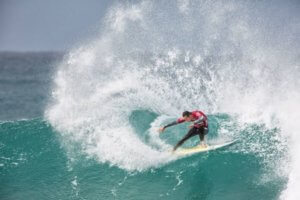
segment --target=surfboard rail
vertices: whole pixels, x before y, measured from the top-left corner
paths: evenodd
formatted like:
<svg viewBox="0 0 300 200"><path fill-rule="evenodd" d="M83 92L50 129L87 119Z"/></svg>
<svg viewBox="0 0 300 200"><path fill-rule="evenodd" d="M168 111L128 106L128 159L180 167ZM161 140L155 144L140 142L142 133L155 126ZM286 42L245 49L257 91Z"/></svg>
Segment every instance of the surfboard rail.
<svg viewBox="0 0 300 200"><path fill-rule="evenodd" d="M175 155L182 156L191 155L196 153L207 152L209 151L218 149L229 146L235 143L238 140L234 140L225 143L212 145L208 145L207 147L203 147L199 145L195 146L196 147L186 148L181 148L172 153Z"/></svg>

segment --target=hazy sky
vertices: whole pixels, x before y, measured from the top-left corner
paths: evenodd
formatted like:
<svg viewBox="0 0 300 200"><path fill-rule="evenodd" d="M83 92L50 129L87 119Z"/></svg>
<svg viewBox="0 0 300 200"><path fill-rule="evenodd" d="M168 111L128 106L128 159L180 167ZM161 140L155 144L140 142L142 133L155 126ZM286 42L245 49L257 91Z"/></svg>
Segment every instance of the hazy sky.
<svg viewBox="0 0 300 200"><path fill-rule="evenodd" d="M109 0L0 0L0 51L31 51L64 50L69 48L77 42L93 36L99 32L101 20L107 9L113 2Z"/></svg>

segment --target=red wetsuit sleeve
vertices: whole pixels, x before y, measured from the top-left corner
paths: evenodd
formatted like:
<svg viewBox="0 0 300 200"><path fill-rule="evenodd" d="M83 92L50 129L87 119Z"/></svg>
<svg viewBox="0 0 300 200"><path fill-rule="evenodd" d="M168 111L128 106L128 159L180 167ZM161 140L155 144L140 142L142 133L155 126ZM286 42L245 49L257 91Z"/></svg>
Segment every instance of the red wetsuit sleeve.
<svg viewBox="0 0 300 200"><path fill-rule="evenodd" d="M182 123L186 121L185 120L184 118L178 118L176 122L178 123Z"/></svg>

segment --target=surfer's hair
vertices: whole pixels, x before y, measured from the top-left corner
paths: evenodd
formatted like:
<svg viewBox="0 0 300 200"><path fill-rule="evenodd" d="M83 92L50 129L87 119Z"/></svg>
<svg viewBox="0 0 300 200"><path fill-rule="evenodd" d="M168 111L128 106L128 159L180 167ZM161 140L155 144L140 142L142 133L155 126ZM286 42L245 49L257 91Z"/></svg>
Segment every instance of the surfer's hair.
<svg viewBox="0 0 300 200"><path fill-rule="evenodd" d="M187 116L188 118L191 114L192 113L188 111L184 111L182 114L183 117Z"/></svg>

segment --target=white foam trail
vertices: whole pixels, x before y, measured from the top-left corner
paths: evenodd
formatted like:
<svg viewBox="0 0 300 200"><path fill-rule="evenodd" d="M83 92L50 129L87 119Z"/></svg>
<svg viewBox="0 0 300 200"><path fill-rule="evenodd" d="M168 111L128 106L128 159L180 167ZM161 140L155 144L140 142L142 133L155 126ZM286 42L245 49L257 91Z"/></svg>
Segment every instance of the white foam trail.
<svg viewBox="0 0 300 200"><path fill-rule="evenodd" d="M284 140L288 140L290 149L288 158L278 158L277 166L289 172L289 181L286 189L282 194L281 199L299 199L300 195L297 189L300 185L299 150L300 139L299 134L299 79L300 75L298 42L299 28L297 7L292 0L287 3L276 1L271 5L266 1L257 2L247 1L241 3L234 1L183 1L174 2L155 2L145 1L138 4L119 4L112 8L107 16L100 36L89 44L74 49L58 69L54 82L53 96L54 102L46 111L46 116L54 127L70 140L81 144L83 151L99 160L129 170L142 170L168 162L172 159L163 150L169 146L160 140L155 130L163 118L159 117L148 131L150 138L150 144L144 143L134 131L128 119L133 110L145 109L163 115L175 116L185 109L201 109L208 113L223 112L236 116L242 128L250 124L264 125L268 131L275 127L280 130L269 140L278 142L275 153L287 151ZM263 150L269 145L260 140L255 148L246 150L267 157L269 153ZM288 23L284 19L290 19Z"/></svg>
<svg viewBox="0 0 300 200"><path fill-rule="evenodd" d="M86 66L86 58L83 64L75 65L76 69L65 67L61 67L59 71L56 80L57 87L54 94L57 101L47 114L50 121L63 135L71 139L72 141L81 143L85 152L89 155L94 155L100 162L108 162L113 165L130 170L142 170L150 166L155 166L159 164L167 162L173 159L169 154L155 149L143 143L135 133L129 123L128 119L131 112L136 109L141 108L155 109L155 104L159 104L156 99L157 94L147 90L146 86L144 85L147 81L142 82L138 72L124 72L119 68L120 72L106 73L107 79L101 81L102 75L96 68L93 72L101 77L92 75L88 68L98 63L97 59L94 60L95 63L90 63ZM83 54L91 55L91 52L85 53L80 52L78 57ZM90 57L96 58L95 54ZM74 62L70 64L74 67ZM166 109L170 108L166 104ZM159 109L163 109L162 105Z"/></svg>
<svg viewBox="0 0 300 200"><path fill-rule="evenodd" d="M280 117L280 123L284 133L289 134L290 138L289 139L291 162L284 164L290 167L289 180L286 189L281 195L281 199L295 200L300 198L299 183L300 185L300 157L299 159L300 152L299 141L300 143L299 130L299 125L297 122L300 118L299 108L300 96L298 92L292 92L286 96L285 102L280 109L287 111L279 113Z"/></svg>

